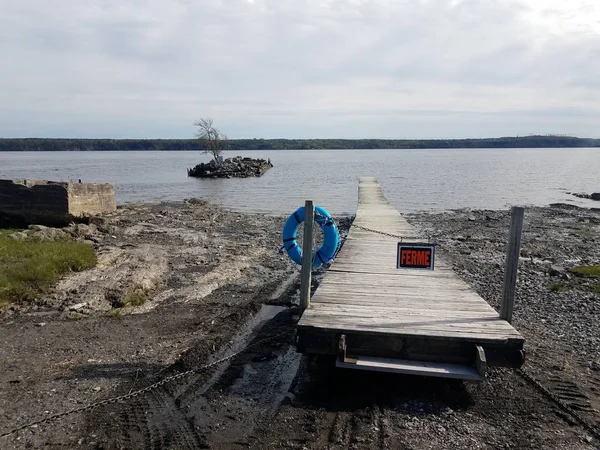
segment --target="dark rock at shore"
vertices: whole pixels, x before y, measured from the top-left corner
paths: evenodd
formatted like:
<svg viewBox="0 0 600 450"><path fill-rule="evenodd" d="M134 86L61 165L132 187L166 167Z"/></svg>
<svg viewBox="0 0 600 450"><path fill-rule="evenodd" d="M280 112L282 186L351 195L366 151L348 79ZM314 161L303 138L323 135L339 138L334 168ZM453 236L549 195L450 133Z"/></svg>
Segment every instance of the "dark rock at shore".
<svg viewBox="0 0 600 450"><path fill-rule="evenodd" d="M570 210L575 210L580 209L580 207L576 205L564 203L551 203L549 206L552 208L560 208Z"/></svg>
<svg viewBox="0 0 600 450"><path fill-rule="evenodd" d="M600 201L600 192L596 192L596 193L589 194L583 193L571 193L571 195L572 195L579 198L595 200L596 201Z"/></svg>
<svg viewBox="0 0 600 450"><path fill-rule="evenodd" d="M221 162L212 161L208 163L202 163L197 165L193 168L188 169L188 176L203 178L236 178L259 177L263 175L268 170L273 167L270 160L237 157L229 158Z"/></svg>

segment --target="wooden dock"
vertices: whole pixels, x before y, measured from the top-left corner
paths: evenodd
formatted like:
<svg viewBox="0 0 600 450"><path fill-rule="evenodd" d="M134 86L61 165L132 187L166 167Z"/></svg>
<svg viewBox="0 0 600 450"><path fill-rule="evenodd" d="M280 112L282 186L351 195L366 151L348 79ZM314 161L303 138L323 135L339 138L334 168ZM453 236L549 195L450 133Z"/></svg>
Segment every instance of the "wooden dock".
<svg viewBox="0 0 600 450"><path fill-rule="evenodd" d="M484 377L486 365L518 367L523 363L523 337L484 300L454 273L449 264L436 255L435 270L396 269L398 235L405 241L421 241L410 224L387 202L375 178L360 178L357 215L343 247L311 300L310 307L305 310L298 324L298 350L305 353L337 355L337 366L345 367L477 380Z"/></svg>

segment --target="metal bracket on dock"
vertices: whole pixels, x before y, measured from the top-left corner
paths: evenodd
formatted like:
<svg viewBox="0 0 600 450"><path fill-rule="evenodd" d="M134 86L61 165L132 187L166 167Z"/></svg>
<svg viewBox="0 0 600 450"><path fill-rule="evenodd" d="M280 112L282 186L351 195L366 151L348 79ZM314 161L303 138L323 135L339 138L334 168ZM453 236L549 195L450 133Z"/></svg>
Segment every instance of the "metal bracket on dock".
<svg viewBox="0 0 600 450"><path fill-rule="evenodd" d="M486 374L487 364L486 356L485 351L481 346L477 345L475 347L476 352L475 359L475 367L480 376L484 378Z"/></svg>
<svg viewBox="0 0 600 450"><path fill-rule="evenodd" d="M348 358L346 353L347 349L346 340L346 335L342 334L340 337L338 348L338 356L340 361L344 363L356 364L357 360L358 359L352 358Z"/></svg>
<svg viewBox="0 0 600 450"><path fill-rule="evenodd" d="M450 378L455 378L467 380L478 381L485 378L487 363L484 349L478 345L475 346L475 367L471 365L452 364L440 362L405 360L390 358L361 356L349 357L347 351L346 334L341 334L338 345L338 355L336 363L336 367L414 375Z"/></svg>

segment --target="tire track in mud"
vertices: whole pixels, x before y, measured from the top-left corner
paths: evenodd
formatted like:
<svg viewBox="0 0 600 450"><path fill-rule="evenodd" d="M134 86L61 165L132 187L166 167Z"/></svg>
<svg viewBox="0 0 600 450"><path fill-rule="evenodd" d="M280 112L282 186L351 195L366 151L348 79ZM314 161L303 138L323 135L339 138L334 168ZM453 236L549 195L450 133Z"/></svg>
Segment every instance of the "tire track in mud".
<svg viewBox="0 0 600 450"><path fill-rule="evenodd" d="M139 397L125 405L115 405L97 413L107 419L102 425L99 435L100 448L138 449L136 448L159 449L171 448L186 449L200 448L202 442L199 435L190 422L186 412L177 403L167 390L158 390Z"/></svg>
<svg viewBox="0 0 600 450"><path fill-rule="evenodd" d="M332 450L343 449L351 449L360 448L366 446L375 446L378 448L389 448L389 444L386 437L387 427L387 422L384 417L384 409L377 404L362 410L351 412L337 412L330 429L327 448Z"/></svg>
<svg viewBox="0 0 600 450"><path fill-rule="evenodd" d="M535 349L532 361L527 369L546 389L578 414L591 425L600 428L600 372L600 368L585 362L576 357L567 363L557 363L555 357L557 353L568 350L560 346L549 348L545 345L540 345ZM546 367L545 371L540 370L541 367ZM587 376L581 376L582 371Z"/></svg>
<svg viewBox="0 0 600 450"><path fill-rule="evenodd" d="M589 413L594 412L590 402L589 397L582 392L576 383L557 376L550 375L546 387L570 407L579 412L587 412Z"/></svg>
<svg viewBox="0 0 600 450"><path fill-rule="evenodd" d="M329 368L321 369L304 362L299 372L298 381L292 389L294 400L289 404L284 403L270 423L261 425L251 448L262 449L326 449L331 450L350 449L357 450L377 448L410 449L431 448L452 449L493 448L570 448L591 449L590 438L578 427L565 420L555 406L510 370L492 370L486 380L480 383L472 383L455 380L416 377ZM579 447L568 446L575 441L583 442Z"/></svg>
<svg viewBox="0 0 600 450"><path fill-rule="evenodd" d="M230 448L237 445L245 446L256 424L272 415L285 397L296 374L300 359L293 346L292 333L295 309L265 305L239 332L235 339L226 343L216 355L209 356L215 341L223 343L223 338L205 339L187 351L166 373L177 368L186 370L204 363L207 357L216 359L239 351L243 351L222 367L217 366L213 372L193 374L170 384L164 385L127 403L108 405L92 412L87 419L89 433L96 436L94 444L106 449L126 449L167 448L171 449L204 448ZM257 346L251 346L255 342L279 335L289 330L285 335Z"/></svg>

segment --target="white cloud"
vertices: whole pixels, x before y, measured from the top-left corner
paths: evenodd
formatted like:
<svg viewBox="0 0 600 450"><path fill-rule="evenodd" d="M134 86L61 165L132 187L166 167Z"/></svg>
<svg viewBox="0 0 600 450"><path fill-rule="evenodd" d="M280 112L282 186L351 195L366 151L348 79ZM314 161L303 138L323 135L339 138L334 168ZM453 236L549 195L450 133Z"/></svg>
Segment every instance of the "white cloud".
<svg viewBox="0 0 600 450"><path fill-rule="evenodd" d="M600 6L581 0L372 0L223 0L219 1L153 0L88 1L4 0L0 13L0 136L192 137L192 123L197 117L211 115L231 137L442 137L545 133L566 133L597 137L600 100Z"/></svg>

